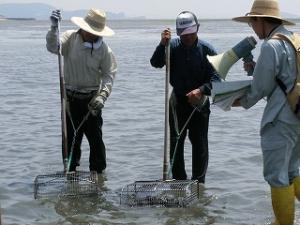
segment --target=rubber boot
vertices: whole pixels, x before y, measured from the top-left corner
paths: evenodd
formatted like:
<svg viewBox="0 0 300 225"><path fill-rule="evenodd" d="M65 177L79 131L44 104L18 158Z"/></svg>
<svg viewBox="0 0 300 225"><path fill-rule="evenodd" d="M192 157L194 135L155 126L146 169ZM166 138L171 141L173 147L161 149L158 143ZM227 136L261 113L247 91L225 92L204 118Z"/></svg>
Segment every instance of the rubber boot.
<svg viewBox="0 0 300 225"><path fill-rule="evenodd" d="M296 198L300 201L300 176L299 176L295 178L293 182L294 184L294 189Z"/></svg>
<svg viewBox="0 0 300 225"><path fill-rule="evenodd" d="M279 188L271 187L271 193L273 210L276 218L276 222L273 224L280 225L294 225L295 207L295 197L294 186L293 184L287 187L281 187Z"/></svg>

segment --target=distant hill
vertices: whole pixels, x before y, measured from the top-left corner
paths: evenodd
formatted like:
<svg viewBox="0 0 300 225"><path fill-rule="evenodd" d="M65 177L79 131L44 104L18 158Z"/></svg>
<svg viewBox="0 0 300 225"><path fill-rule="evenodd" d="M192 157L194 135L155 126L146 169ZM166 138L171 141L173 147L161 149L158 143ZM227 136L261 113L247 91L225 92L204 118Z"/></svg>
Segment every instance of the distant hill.
<svg viewBox="0 0 300 225"><path fill-rule="evenodd" d="M293 14L285 12L280 13L283 15L280 15L284 18L293 19L300 19L300 15Z"/></svg>
<svg viewBox="0 0 300 225"><path fill-rule="evenodd" d="M33 18L39 20L48 20L52 10L57 9L49 4L37 3L8 3L6 4L0 4L0 19L7 18L16 18L14 19L22 18L29 19ZM107 18L111 20L126 19L138 19L142 20L147 18L143 16L137 17L130 17L126 16L124 12L114 13L116 12L106 12ZM63 11L63 20L69 20L73 16L77 16L84 17L87 12L87 8L82 10L68 11ZM282 17L289 19L300 19L300 15L293 14L285 12L282 12Z"/></svg>
<svg viewBox="0 0 300 225"><path fill-rule="evenodd" d="M34 18L38 20L42 20L49 19L50 14L52 10L56 9L56 8L50 5L41 3L30 3L26 4L18 3L10 3L6 4L0 4L0 15L1 15L6 18ZM145 19L145 17L138 17L134 18L128 17L122 12L118 13L106 12L108 20L109 19L115 20L120 19ZM73 16L78 16L83 17L87 14L87 10L77 10L75 11L63 11L63 19L68 20Z"/></svg>

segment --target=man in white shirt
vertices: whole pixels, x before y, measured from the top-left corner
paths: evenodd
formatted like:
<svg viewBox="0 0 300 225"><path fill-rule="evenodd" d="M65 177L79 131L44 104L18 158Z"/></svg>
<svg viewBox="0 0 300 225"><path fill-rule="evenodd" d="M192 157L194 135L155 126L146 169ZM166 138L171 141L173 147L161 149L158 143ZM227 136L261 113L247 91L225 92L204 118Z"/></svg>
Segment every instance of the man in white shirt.
<svg viewBox="0 0 300 225"><path fill-rule="evenodd" d="M68 101L67 125L68 147L69 154L73 149L73 155L70 166L70 171L75 171L79 163L81 152L80 148L83 136L86 135L90 148L89 167L90 171L96 171L100 174L106 167L106 158L105 147L102 136L102 126L103 122L102 115L102 109L111 92L117 68L116 60L112 51L108 45L103 40L103 36L110 36L114 34L113 30L106 26L106 13L97 9L90 9L85 18L77 17L72 17L70 20L80 28L77 30L69 30L64 33L60 39L61 49L61 53L64 59L64 72L65 84ZM58 23L61 19L60 10L52 11L51 19L52 25L46 37L48 51L58 54L57 39L57 29ZM74 132L83 121L85 121L77 133ZM88 114L87 121L83 120Z"/></svg>

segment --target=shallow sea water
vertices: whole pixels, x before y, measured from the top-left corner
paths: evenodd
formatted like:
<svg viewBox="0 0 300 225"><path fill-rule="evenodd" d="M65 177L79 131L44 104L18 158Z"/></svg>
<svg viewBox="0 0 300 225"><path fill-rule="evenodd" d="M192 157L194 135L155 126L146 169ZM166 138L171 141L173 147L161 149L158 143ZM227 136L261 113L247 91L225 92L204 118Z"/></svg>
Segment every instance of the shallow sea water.
<svg viewBox="0 0 300 225"><path fill-rule="evenodd" d="M37 175L62 170L61 154L59 84L57 57L47 52L45 45L45 36L49 25L49 21L0 21L0 78L1 84L0 99L1 103L0 112L0 201L3 225L115 225L119 224L134 225L182 225L258 225L269 224L273 217L269 189L262 176L262 161L259 136L259 125L265 102L263 100L249 110L235 109L225 112L212 105L209 133L210 158L205 187L201 193L199 201L188 208L130 208L119 205L118 194L123 186L138 180L156 180L162 178L164 119L164 69L153 69L148 61L160 39L160 32L167 27L174 29L174 21L158 21L113 21L108 24L116 31L116 36L105 39L115 53L119 68L112 93L103 111L104 124L103 129L105 142L107 149L107 168L99 184L108 193L96 198L83 198L34 200L33 195L33 180ZM199 37L213 44L219 53L230 48L247 36L254 35L248 26L230 21L208 20L201 22ZM227 80L247 79L240 61L232 67ZM89 153L87 142L84 138L81 170L87 170ZM185 153L187 173L191 176L191 146L187 140ZM63 22L62 30L75 28L70 22ZM296 223L300 223L300 206L297 202ZM260 45L253 52L257 58ZM299 25L291 29L300 33Z"/></svg>

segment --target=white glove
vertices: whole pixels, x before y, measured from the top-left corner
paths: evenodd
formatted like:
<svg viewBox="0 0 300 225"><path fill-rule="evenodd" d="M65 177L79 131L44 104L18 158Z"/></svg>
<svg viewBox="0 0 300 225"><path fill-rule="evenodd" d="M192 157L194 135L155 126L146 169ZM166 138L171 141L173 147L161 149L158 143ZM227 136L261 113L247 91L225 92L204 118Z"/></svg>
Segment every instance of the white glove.
<svg viewBox="0 0 300 225"><path fill-rule="evenodd" d="M93 116L97 116L101 111L104 106L104 97L102 95L98 95L92 99L88 105L88 107L90 111Z"/></svg>
<svg viewBox="0 0 300 225"><path fill-rule="evenodd" d="M60 22L62 18L61 15L61 11L59 10L53 10L51 16L50 15L51 26L54 27L58 27L58 22Z"/></svg>

